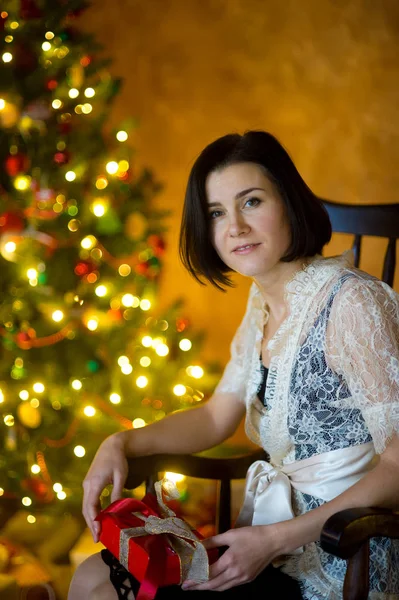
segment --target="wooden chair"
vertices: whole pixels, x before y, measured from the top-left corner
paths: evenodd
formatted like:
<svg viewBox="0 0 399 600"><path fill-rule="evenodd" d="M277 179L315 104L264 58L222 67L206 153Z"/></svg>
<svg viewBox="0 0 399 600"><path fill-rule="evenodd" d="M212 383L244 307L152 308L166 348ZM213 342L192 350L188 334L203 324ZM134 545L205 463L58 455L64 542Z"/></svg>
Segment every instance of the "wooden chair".
<svg viewBox="0 0 399 600"><path fill-rule="evenodd" d="M369 538L377 536L386 536L392 538L399 538L399 513L377 508L360 508L341 511L334 515L325 523L321 536L321 546L326 551L347 560L347 566L343 596L343 600L364 600L368 599L369 581ZM231 480L245 478L248 467L256 460L265 459L266 453L260 449L246 455L226 458L214 458L203 455L153 455L130 460L126 488L131 489L146 481L147 489L152 489L154 481L158 479L160 472L171 471L194 477L218 480L218 501L216 527L217 532L227 531L231 526ZM355 265L359 266L362 236L366 235L384 237L388 237L388 245L384 261L382 280L392 286L394 277L395 263L396 240L399 236L399 204L389 205L346 205L324 201L325 206L329 214L334 232L349 233L355 235L353 247L355 258Z"/></svg>

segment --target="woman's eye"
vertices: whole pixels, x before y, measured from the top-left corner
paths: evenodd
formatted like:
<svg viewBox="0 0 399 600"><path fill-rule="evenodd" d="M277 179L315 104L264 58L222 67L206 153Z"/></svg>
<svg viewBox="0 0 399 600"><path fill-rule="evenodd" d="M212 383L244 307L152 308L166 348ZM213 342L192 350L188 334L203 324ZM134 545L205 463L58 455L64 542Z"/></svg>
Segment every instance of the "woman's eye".
<svg viewBox="0 0 399 600"><path fill-rule="evenodd" d="M218 217L222 214L222 211L218 210L216 210L211 212L210 211L209 215L211 219L214 219Z"/></svg>
<svg viewBox="0 0 399 600"><path fill-rule="evenodd" d="M257 198L248 198L245 203L245 206L247 206L247 205L251 207L256 206L260 203L260 200Z"/></svg>

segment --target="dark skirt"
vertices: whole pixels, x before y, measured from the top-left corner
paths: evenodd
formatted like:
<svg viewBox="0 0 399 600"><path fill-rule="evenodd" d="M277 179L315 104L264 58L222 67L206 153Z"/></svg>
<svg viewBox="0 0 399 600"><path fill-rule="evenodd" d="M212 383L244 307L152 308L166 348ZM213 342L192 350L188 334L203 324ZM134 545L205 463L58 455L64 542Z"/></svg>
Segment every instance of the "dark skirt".
<svg viewBox="0 0 399 600"><path fill-rule="evenodd" d="M270 565L253 581L225 591L215 593L224 594L226 598L232 599L245 598L245 600L267 598L267 600L272 600L275 598L288 598L291 600L301 600L302 598L298 582ZM110 580L118 595L119 599L126 600L131 590L136 598L140 584L119 562L108 550L102 550L101 555L103 560L110 568ZM183 591L179 585L165 587L161 588L160 587L156 595L156 600L173 600L180 597L189 598L194 594L196 600L201 595L203 597L213 595L215 592L207 591Z"/></svg>

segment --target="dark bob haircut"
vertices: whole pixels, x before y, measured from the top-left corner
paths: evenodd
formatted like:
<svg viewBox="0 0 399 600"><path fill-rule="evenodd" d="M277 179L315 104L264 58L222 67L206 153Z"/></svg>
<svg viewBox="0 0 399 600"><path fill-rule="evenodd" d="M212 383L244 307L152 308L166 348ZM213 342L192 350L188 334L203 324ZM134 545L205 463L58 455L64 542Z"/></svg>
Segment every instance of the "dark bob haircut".
<svg viewBox="0 0 399 600"><path fill-rule="evenodd" d="M189 176L186 192L180 234L180 257L187 270L203 285L203 277L218 288L223 290L223 286L233 286L232 281L227 275L231 270L219 257L211 242L210 235L210 219L207 208L206 181L209 174L236 163L251 162L264 168L269 178L275 185L285 205L291 231L291 243L281 261L290 262L303 257L310 257L321 253L323 246L330 240L332 231L330 221L321 199L314 194L303 180L287 152L274 136L264 131L248 131L244 135L236 134L225 135L207 146L201 153L195 162Z"/></svg>

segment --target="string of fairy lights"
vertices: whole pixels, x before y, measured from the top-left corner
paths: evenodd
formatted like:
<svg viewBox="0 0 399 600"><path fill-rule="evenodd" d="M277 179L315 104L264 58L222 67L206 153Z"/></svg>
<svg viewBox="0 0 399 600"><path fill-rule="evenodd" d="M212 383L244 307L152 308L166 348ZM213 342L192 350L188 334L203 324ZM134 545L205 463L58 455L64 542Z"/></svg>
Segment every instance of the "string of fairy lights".
<svg viewBox="0 0 399 600"><path fill-rule="evenodd" d="M141 251L137 256L114 257L94 234L81 237L79 256L82 262L75 265L75 273L91 285L97 298L108 302L107 311L90 307L85 311L84 300L76 293L70 292L66 297L65 306L53 306L47 316L59 328L55 333L40 338L32 327L28 328L23 337L14 336L17 346L24 350L55 344L65 339L74 340L78 327L84 327L91 333L106 327L111 314L120 313L120 318L131 319L131 310L150 311L153 306L152 298L146 296L140 297L130 292L116 293L111 281L101 281L99 267L86 273L84 261L90 259L98 265L103 261L113 268L121 278L127 278L137 266L138 262L144 263L155 255L151 247ZM84 77L79 71L67 90L52 78L46 85L54 94L49 106L58 116L61 123L71 122L71 109L77 115L87 116L96 110L94 105L97 93L95 87L84 85ZM170 353L166 332L170 325L165 319L158 322L159 335L143 335L140 342L145 351L135 367L127 355L121 355L114 359L122 375L131 376L138 389L145 389L150 383L149 367L153 364L154 355L165 359ZM80 234L79 208L75 200L67 198L66 192L47 196L43 191L36 195L35 203L25 209L23 216L51 220L62 214L68 216L67 229L74 234ZM15 381L25 379L18 393L20 401L16 409L18 418L22 423L27 414L25 407L29 407L29 426L35 428L41 424L40 407L46 392L46 384L42 381L35 381L30 385L26 385L25 366L23 356L17 356L11 369L10 376ZM93 181L96 192L90 200L89 210L95 218L102 219L111 208L110 199L104 194L114 177L121 182L128 181L130 165L126 157L119 160L109 160L102 165L102 172ZM18 263L20 256L20 244L29 236L53 251L65 242L46 233L33 230L9 231L0 245L1 254L8 261ZM50 66L55 59L61 61L71 52L65 42L52 31L46 31L41 46L44 67ZM28 466L31 475L43 478L58 500L62 501L69 497L61 482L52 482L42 451L37 453ZM68 150L66 142L60 138L56 145L55 163L64 169L65 186L79 181L85 170L78 164L70 166L66 156ZM14 35L21 25L18 20L10 19L7 11L1 11L0 17L6 21L5 42L11 47L0 56L3 63L12 67L14 58L13 49ZM41 259L26 269L22 275L30 287L35 288L45 281L46 263ZM31 192L35 185L35 178L22 170L11 177L15 190L22 194ZM189 397L196 403L203 399L203 393L177 381L171 390L177 398ZM103 409L101 403L87 401L81 406L80 415L90 419ZM18 111L11 100L0 97L0 120ZM71 391L85 398L85 381L71 376L69 383ZM204 377L204 369L198 365L190 365L185 368L185 375L194 381ZM55 446L70 442L76 429L76 419L71 425L63 440L49 440ZM138 416L131 421L120 415L120 422L133 428L139 428L148 424ZM124 402L120 391L112 390L108 398L109 406L116 407ZM178 343L179 350L184 353L191 351L192 340L182 336ZM4 424L12 430L17 422L15 416L9 412L3 415ZM27 114L15 116L22 129L29 126L32 118ZM87 451L81 443L72 447L76 458L83 458ZM115 135L117 142L123 144L129 140L128 131L120 130ZM165 417L161 400L155 400L154 406L157 410L156 419ZM83 56L78 63L81 71L92 61L89 56ZM27 494L20 501L28 509L35 501ZM7 390L0 388L0 405L7 403ZM52 400L51 407L58 412L63 407L58 400ZM18 156L19 148L12 143L9 156ZM36 522L36 517L30 513L26 520L32 524ZM77 307L82 309L77 318L70 315ZM13 310L18 310L22 300L15 299ZM178 475L169 474L170 479L180 480ZM7 495L7 491L0 487L0 496ZM183 334L184 324L176 330ZM72 109L70 101L76 101ZM12 436L9 443L14 444Z"/></svg>

